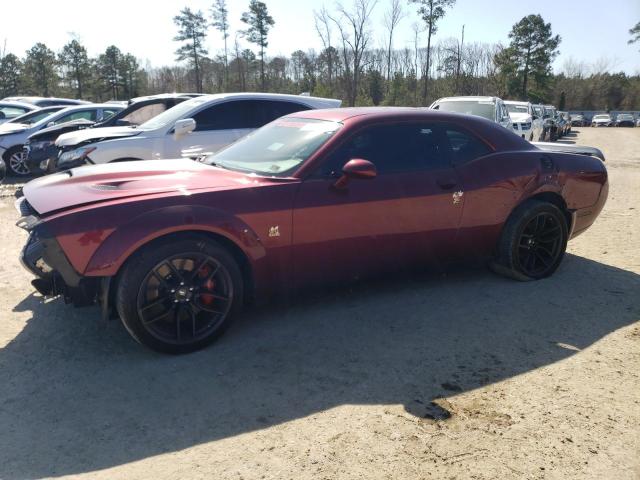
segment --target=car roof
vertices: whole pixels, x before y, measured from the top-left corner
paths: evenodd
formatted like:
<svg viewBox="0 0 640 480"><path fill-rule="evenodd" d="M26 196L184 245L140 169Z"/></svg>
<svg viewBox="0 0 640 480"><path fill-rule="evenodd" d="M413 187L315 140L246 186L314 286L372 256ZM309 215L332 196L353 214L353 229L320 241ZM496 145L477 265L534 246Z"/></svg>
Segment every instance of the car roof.
<svg viewBox="0 0 640 480"><path fill-rule="evenodd" d="M525 106L530 104L530 102L526 101L520 101L508 100L504 100L505 105L506 104L517 105L525 105Z"/></svg>
<svg viewBox="0 0 640 480"><path fill-rule="evenodd" d="M456 96L452 97L446 97L440 98L433 103L436 103L444 101L465 101L488 102L496 102L501 99L499 97L489 96Z"/></svg>
<svg viewBox="0 0 640 480"><path fill-rule="evenodd" d="M12 100L19 101L35 105L39 102L44 101L55 101L74 102L78 104L88 104L91 102L80 100L64 98L56 97L50 97L28 96L16 96L12 97L6 97Z"/></svg>
<svg viewBox="0 0 640 480"><path fill-rule="evenodd" d="M453 123L477 132L483 137L499 138L497 143L518 148L529 145L527 141L513 134L497 123L479 116L435 110L423 107L353 107L349 108L322 109L302 111L289 114L285 117L324 120L353 125L372 123L378 121L413 121L426 121L430 120Z"/></svg>
<svg viewBox="0 0 640 480"><path fill-rule="evenodd" d="M10 100L6 101L2 100L1 102L0 100L0 106L7 107L13 107L11 106L25 108L31 110L35 110L39 108L33 104L25 102Z"/></svg>
<svg viewBox="0 0 640 480"><path fill-rule="evenodd" d="M236 100L248 99L261 100L277 100L295 102L318 108L325 108L338 107L342 104L341 100L303 95L282 94L253 92L242 92L240 93L224 93L204 95L193 98L187 101L201 104L223 100L237 99Z"/></svg>
<svg viewBox="0 0 640 480"><path fill-rule="evenodd" d="M151 95L132 98L127 103L131 104L143 101L159 99L184 98L186 99L191 98L195 98L192 94L174 93L164 93L158 94ZM204 96L204 94L200 94L196 97Z"/></svg>
<svg viewBox="0 0 640 480"><path fill-rule="evenodd" d="M99 103L88 103L86 104L65 106L63 109L59 110L60 112L64 111L66 112L70 111L91 109L95 108L112 109L122 109L126 108L126 105L117 104Z"/></svg>

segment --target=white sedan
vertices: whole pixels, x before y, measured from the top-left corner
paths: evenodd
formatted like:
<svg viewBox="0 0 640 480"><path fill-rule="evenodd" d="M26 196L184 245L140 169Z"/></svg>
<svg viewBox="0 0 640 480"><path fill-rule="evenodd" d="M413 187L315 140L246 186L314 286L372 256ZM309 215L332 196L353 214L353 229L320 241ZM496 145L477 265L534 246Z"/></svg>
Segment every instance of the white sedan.
<svg viewBox="0 0 640 480"><path fill-rule="evenodd" d="M147 160L186 157L197 157L213 153L230 144L254 130L280 117L297 111L327 108L338 108L341 104L340 100L304 96L258 93L237 93L200 96L181 103L137 127L115 127L74 131L62 135L55 141L60 151L56 169L65 169L88 163L97 164L133 160Z"/></svg>

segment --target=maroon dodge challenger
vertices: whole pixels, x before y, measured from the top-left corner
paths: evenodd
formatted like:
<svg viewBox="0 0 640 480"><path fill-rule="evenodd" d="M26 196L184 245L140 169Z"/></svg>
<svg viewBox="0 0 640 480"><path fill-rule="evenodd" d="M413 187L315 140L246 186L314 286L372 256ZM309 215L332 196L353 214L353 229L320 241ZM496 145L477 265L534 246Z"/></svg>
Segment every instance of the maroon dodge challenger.
<svg viewBox="0 0 640 480"><path fill-rule="evenodd" d="M588 229L603 208L608 192L607 172L601 159L589 155L542 150L492 122L476 117L411 108L349 108L300 112L278 119L220 152L199 162L185 159L130 162L83 167L34 180L24 187L24 196L16 202L22 217L17 224L31 233L20 257L25 267L37 276L32 285L45 296L61 296L77 305L100 304L104 315L117 312L134 339L161 352L182 353L202 348L221 335L247 299L323 283L336 283L379 273L454 259L486 259L495 271L519 280L536 280L552 275L562 260L568 240Z"/></svg>

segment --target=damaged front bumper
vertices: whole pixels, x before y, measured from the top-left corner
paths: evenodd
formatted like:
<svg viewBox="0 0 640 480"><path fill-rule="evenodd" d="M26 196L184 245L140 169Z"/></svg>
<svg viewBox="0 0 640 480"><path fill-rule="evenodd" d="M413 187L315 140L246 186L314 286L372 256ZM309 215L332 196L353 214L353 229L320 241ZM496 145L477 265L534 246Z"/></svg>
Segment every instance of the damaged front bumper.
<svg viewBox="0 0 640 480"><path fill-rule="evenodd" d="M25 269L37 277L31 283L43 296L62 296L66 303L72 303L76 306L83 306L95 304L101 299L101 293L109 284L99 277L84 277L75 270L69 261L57 240L50 232L26 199L22 197L16 201L16 207L22 216L16 225L30 233L28 239L20 254L20 260Z"/></svg>
<svg viewBox="0 0 640 480"><path fill-rule="evenodd" d="M97 303L100 284L100 279L84 277L76 272L66 257L55 237L50 236L43 225L37 225L30 233L29 238L20 255L22 266L37 277L31 283L38 292L45 296L62 296L66 303L72 303L76 306L82 306L91 305Z"/></svg>

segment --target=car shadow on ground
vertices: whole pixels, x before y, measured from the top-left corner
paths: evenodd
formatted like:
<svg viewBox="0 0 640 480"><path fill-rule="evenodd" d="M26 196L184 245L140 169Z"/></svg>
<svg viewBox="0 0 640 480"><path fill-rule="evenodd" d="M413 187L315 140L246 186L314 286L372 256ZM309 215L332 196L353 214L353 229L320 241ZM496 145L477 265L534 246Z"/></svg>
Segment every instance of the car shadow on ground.
<svg viewBox="0 0 640 480"><path fill-rule="evenodd" d="M339 293L307 295L289 305L276 305L248 311L214 347L191 355L177 357L157 355L132 342L118 322L101 323L97 309L74 310L58 301L44 303L32 295L19 302L13 310L33 313L25 327L0 353L0 478L5 480L68 475L103 469L264 428L346 404L401 404L413 415L424 417L432 399L485 386L570 357L612 332L637 320L640 313L640 275L576 256L568 255L556 276L539 282L521 283L503 279L483 270L453 271L445 275L424 275L384 282L369 282Z"/></svg>

